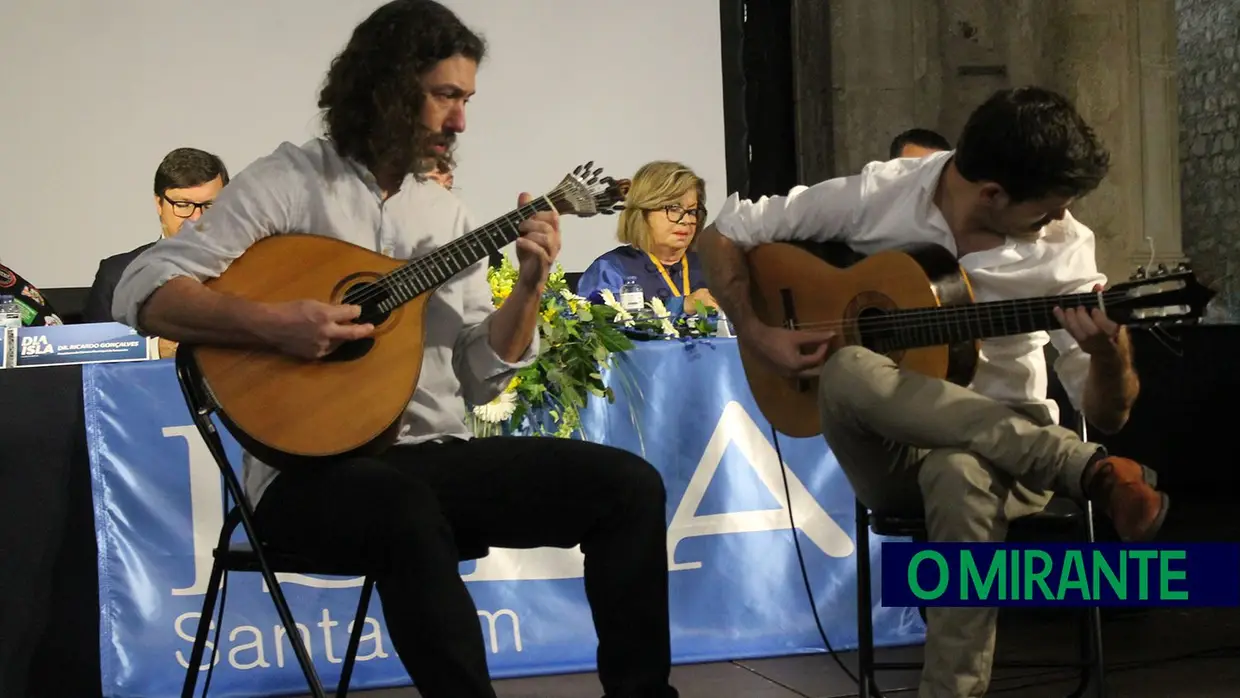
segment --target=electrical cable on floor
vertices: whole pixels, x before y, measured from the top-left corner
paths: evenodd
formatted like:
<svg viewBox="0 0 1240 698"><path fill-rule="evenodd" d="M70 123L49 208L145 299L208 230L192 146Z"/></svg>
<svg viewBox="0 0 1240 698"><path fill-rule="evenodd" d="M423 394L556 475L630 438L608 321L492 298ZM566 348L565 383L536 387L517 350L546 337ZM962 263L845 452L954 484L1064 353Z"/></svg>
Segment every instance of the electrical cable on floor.
<svg viewBox="0 0 1240 698"><path fill-rule="evenodd" d="M861 681L845 665L831 645L821 621L809 578L793 514L790 490L786 466L780 449L778 432L772 424L771 431L772 440L780 467L789 519L789 524L806 592L817 629L827 651L844 673L859 687ZM872 692L879 698L883 695L875 686ZM870 609L858 609L858 613L873 611ZM906 689L890 689L894 692ZM856 534L862 535L863 531Z"/></svg>

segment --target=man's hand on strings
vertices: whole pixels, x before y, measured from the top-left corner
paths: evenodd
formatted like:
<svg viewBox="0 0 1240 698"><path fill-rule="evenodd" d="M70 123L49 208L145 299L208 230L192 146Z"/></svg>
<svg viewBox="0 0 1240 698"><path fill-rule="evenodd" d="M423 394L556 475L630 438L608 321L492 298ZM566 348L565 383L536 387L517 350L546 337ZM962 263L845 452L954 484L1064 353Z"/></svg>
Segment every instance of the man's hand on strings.
<svg viewBox="0 0 1240 698"><path fill-rule="evenodd" d="M334 305L311 300L302 300L277 304L269 306L270 312L260 330L269 344L284 353L303 359L316 359L324 357L346 342L365 338L373 334L374 328L372 324L359 324L352 322L360 316L361 307L356 305Z"/></svg>
<svg viewBox="0 0 1240 698"><path fill-rule="evenodd" d="M831 339L837 334L833 331L817 331L793 330L763 325L754 332L739 334L739 340L745 343L781 373L788 376L808 376L817 375L829 352Z"/></svg>
<svg viewBox="0 0 1240 698"><path fill-rule="evenodd" d="M1078 343L1083 351L1093 356L1111 357L1120 353L1121 346L1127 342L1127 336L1122 327L1107 317L1101 309L1072 308L1067 310L1057 307L1052 310L1056 319ZM1094 285L1093 293L1103 292L1103 285Z"/></svg>
<svg viewBox="0 0 1240 698"><path fill-rule="evenodd" d="M544 287L552 266L561 248L561 235L559 227L559 215L554 211L538 213L522 222L518 228L521 235L516 242L519 269L518 284L529 290L540 293ZM522 193L517 201L520 208L533 199L529 193Z"/></svg>

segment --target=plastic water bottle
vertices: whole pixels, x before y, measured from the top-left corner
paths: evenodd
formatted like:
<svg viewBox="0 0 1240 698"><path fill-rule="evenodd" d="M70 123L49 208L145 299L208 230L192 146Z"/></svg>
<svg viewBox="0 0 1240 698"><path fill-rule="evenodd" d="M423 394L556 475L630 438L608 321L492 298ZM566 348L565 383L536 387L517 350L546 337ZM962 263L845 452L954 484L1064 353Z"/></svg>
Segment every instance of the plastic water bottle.
<svg viewBox="0 0 1240 698"><path fill-rule="evenodd" d="M0 346L4 346L4 351L0 358L0 368L13 368L16 364L17 334L22 325L22 308L11 295L0 295Z"/></svg>
<svg viewBox="0 0 1240 698"><path fill-rule="evenodd" d="M725 338L734 336L733 328L722 308L718 308L716 322L717 322L716 331L716 337L720 337Z"/></svg>
<svg viewBox="0 0 1240 698"><path fill-rule="evenodd" d="M0 295L0 327L6 329L10 328L19 329L22 325L22 306L10 295Z"/></svg>
<svg viewBox="0 0 1240 698"><path fill-rule="evenodd" d="M645 303L644 294L642 287L638 285L636 276L627 276L621 288L619 301L622 308L627 311L635 314L639 312L643 309Z"/></svg>

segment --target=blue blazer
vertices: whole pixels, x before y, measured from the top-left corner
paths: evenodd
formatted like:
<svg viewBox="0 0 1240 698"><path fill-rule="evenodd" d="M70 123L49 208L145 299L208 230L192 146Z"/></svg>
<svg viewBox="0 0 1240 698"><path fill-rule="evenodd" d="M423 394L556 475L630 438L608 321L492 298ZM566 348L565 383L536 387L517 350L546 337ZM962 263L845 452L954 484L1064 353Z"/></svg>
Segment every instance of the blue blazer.
<svg viewBox="0 0 1240 698"><path fill-rule="evenodd" d="M626 277L635 276L647 300L658 297L673 315L683 312L684 299L673 294L662 274L646 253L630 245L622 245L600 256L589 266L579 279L577 294L595 303L602 303L602 290L610 290L617 298ZM699 256L694 250L688 250L680 262L665 268L676 287L678 292L682 292L683 272L682 265L688 264L690 292L706 287L706 280Z"/></svg>

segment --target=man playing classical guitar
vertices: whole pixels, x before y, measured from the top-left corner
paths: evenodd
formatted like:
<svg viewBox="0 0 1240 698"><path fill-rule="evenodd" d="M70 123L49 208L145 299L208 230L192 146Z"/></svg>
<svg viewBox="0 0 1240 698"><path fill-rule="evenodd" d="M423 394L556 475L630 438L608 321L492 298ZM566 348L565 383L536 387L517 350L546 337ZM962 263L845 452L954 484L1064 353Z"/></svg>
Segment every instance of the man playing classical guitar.
<svg viewBox="0 0 1240 698"><path fill-rule="evenodd" d="M660 476L647 462L628 452L576 440L524 438L469 439L463 399L481 405L493 399L536 354L539 299L560 246L558 217L544 212L520 223L519 280L501 309L494 309L482 262L438 288L427 304L425 348L418 387L403 416L399 444L378 457L278 472L246 454L244 484L256 510L256 530L273 549L370 570L376 577L390 638L410 675L425 698L494 698L475 607L458 572L458 548L484 546L515 548L580 545L585 557L585 584L599 638L598 669L607 697L675 698L670 673L665 494ZM374 327L354 322L360 308L307 300L266 305L211 291L202 282L218 277L255 242L270 235L298 231L333 237L404 259L430 252L473 228L458 199L424 174L449 156L456 135L465 130L465 104L475 92L475 72L485 53L485 44L448 9L430 0L394 0L363 21L332 65L320 97L328 137L299 146L286 143L239 174L202 217L132 261L115 293L114 316L140 330L185 343L264 347L311 360L324 356L345 341L368 337Z"/></svg>
<svg viewBox="0 0 1240 698"><path fill-rule="evenodd" d="M788 195L745 201L732 196L699 241L712 291L735 326L744 348L789 375L818 372L821 429L862 503L888 514L924 512L932 541L1003 541L1010 519L1040 511L1053 491L1096 502L1126 540L1148 539L1158 532L1168 500L1151 486L1152 472L1131 460L1111 456L1056 424L1057 408L1046 396L1045 332L984 341L979 369L969 389L899 368L888 358L857 346L840 347L832 332L798 331L768 326L755 316L744 249L775 241L841 242L866 255L910 243L936 243L955 253L979 302L1100 290L1105 279L1096 268L1093 233L1067 211L1076 199L1095 189L1109 169L1109 156L1071 104L1064 97L1036 87L998 92L972 114L954 151L868 165L861 174L794 188ZM1048 336L1059 353L1054 367L1072 399L1092 424L1109 433L1122 428L1139 391L1126 332L1099 311L1054 311L1063 329ZM930 608L920 697L983 696L989 683L997 611L983 608Z"/></svg>

